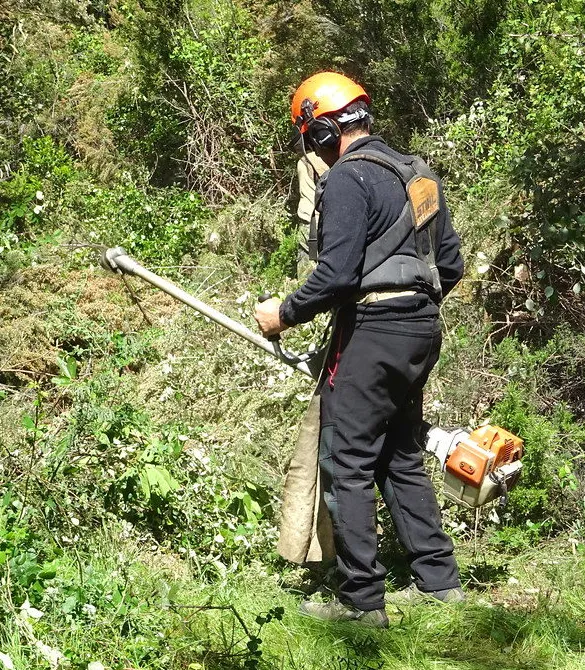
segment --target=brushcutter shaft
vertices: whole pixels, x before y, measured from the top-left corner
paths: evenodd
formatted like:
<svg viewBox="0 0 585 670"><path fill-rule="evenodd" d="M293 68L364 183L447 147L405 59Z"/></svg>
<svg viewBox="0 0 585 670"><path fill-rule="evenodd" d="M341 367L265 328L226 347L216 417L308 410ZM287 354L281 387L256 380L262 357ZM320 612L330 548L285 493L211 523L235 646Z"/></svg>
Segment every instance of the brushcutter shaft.
<svg viewBox="0 0 585 670"><path fill-rule="evenodd" d="M305 361L293 362L286 359L277 343L270 342L259 334L254 332L242 324L232 319L188 293L175 284L163 278L148 270L126 254L122 247L107 249L102 255L101 264L104 269L124 274L137 276L225 328L245 339L274 357L284 362L314 379L315 375L311 371Z"/></svg>

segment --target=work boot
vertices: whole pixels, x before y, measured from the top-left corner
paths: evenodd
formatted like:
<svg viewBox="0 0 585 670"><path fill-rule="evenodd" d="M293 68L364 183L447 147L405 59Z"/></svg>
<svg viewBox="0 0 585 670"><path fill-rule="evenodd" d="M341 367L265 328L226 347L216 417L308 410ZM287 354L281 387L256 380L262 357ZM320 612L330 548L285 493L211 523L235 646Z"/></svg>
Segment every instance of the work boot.
<svg viewBox="0 0 585 670"><path fill-rule="evenodd" d="M448 589L425 592L420 590L414 582L407 587L392 593L385 594L385 602L398 606L403 605L412 605L437 602L446 603L460 603L465 601L466 597L462 589L459 587Z"/></svg>
<svg viewBox="0 0 585 670"><path fill-rule="evenodd" d="M368 611L363 611L341 603L337 598L327 603L320 603L308 601L303 602L299 608L300 614L325 621L336 622L354 622L365 626L381 628L388 628L388 618L384 609L380 609Z"/></svg>

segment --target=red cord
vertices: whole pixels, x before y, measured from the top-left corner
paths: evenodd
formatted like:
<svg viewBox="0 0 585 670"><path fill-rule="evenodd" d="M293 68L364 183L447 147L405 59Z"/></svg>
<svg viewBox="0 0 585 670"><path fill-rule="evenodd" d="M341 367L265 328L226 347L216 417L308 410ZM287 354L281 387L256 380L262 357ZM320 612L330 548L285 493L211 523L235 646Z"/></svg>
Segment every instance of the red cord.
<svg viewBox="0 0 585 670"><path fill-rule="evenodd" d="M342 329L340 329L337 349L333 359L335 361L332 367L330 363L328 366L329 379L328 382L331 388L334 388L334 382L339 366L341 354L342 334Z"/></svg>

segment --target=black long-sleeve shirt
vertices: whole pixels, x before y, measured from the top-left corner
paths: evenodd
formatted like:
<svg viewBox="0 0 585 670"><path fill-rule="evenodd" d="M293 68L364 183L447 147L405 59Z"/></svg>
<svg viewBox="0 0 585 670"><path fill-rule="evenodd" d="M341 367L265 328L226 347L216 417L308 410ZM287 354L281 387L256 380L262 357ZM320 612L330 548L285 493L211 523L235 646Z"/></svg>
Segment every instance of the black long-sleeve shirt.
<svg viewBox="0 0 585 670"><path fill-rule="evenodd" d="M390 170L366 159L335 164L330 171L322 200L321 223L319 233L319 255L316 268L301 287L285 299L280 309L280 318L289 326L310 321L318 313L339 307L351 301L359 291L366 247L385 232L398 218L406 202L406 192L398 177ZM462 279L463 261L459 252L460 240L452 226L449 212L441 193L442 205L437 221L435 244L435 260L440 276L444 296ZM426 295L394 298L386 306L400 314L416 312L418 317L437 313L438 309ZM405 160L404 156L387 146L380 136L369 136L358 139L349 146L346 153L355 152L365 148L381 151L398 160ZM414 229L396 253L417 258Z"/></svg>

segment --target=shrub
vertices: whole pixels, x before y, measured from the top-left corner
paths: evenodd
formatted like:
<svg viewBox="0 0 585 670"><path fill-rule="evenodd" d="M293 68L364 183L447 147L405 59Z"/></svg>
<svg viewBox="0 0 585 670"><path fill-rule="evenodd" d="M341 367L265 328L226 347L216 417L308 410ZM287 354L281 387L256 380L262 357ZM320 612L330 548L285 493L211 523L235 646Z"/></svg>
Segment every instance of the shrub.
<svg viewBox="0 0 585 670"><path fill-rule="evenodd" d="M111 246L123 246L129 254L135 254L141 261L165 265L178 264L184 254L191 254L196 256L201 242L203 228L208 215L198 196L175 187L157 188L139 185L129 175L125 175L125 180L109 188L80 186L69 193L69 201L76 214L75 230L87 240Z"/></svg>

